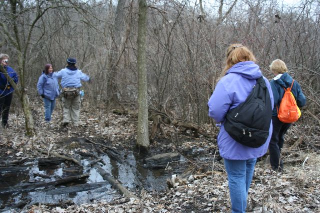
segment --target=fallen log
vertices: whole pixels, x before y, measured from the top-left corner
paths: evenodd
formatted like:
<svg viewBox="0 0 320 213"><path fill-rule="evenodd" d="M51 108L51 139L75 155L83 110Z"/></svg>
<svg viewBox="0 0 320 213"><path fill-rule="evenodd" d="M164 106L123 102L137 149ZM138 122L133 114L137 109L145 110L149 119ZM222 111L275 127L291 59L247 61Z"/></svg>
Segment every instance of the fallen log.
<svg viewBox="0 0 320 213"><path fill-rule="evenodd" d="M0 173L13 173L22 172L24 171L29 172L30 167L26 166L22 166L18 167L16 166L14 167L0 167Z"/></svg>
<svg viewBox="0 0 320 213"><path fill-rule="evenodd" d="M95 167L103 178L103 179L108 181L113 187L119 190L121 194L122 194L126 197L130 198L134 198L138 200L138 197L128 190L121 184L103 169L98 165L97 164L93 167Z"/></svg>
<svg viewBox="0 0 320 213"><path fill-rule="evenodd" d="M63 155L61 155L55 152L52 152L53 155L57 157L67 159L65 160L71 161L80 166L81 167L82 167L81 163L76 160L76 159L69 157L67 157Z"/></svg>
<svg viewBox="0 0 320 213"><path fill-rule="evenodd" d="M90 140L86 139L86 143L87 142L94 144L94 145L102 147L104 151L108 156L121 163L123 162L121 158L121 157L120 153L116 151L112 148L103 144L99 143L96 143ZM101 149L98 149L98 151L101 151Z"/></svg>
<svg viewBox="0 0 320 213"><path fill-rule="evenodd" d="M38 163L39 167L46 167L55 166L59 165L65 161L65 159L63 158L51 157L53 158L40 158L38 159Z"/></svg>
<svg viewBox="0 0 320 213"><path fill-rule="evenodd" d="M150 169L161 168L166 168L168 164L168 163L181 160L180 159L180 154L178 153L161 153L163 154L158 154L151 157L145 159L144 161L146 165L146 168L152 168Z"/></svg>
<svg viewBox="0 0 320 213"><path fill-rule="evenodd" d="M10 161L3 160L1 163L1 164L5 164L5 166L8 166L6 167L11 166L22 165L24 163L29 159L27 158L22 158L22 159Z"/></svg>
<svg viewBox="0 0 320 213"><path fill-rule="evenodd" d="M70 193L74 193L83 191L87 191L103 187L107 185L109 183L105 182L100 182L96 183L92 183L78 184L73 186L58 188L52 190L48 190L46 191L46 195L57 195Z"/></svg>
<svg viewBox="0 0 320 213"><path fill-rule="evenodd" d="M81 163L76 160L76 159L62 155L55 152L51 152L52 155L59 158L62 158L68 161L71 161L78 165L82 167ZM49 154L45 151L37 148L35 148L36 150L44 154Z"/></svg>
<svg viewBox="0 0 320 213"><path fill-rule="evenodd" d="M81 175L68 177L58 180L50 182L30 183L19 186L12 187L12 186L7 187L3 188L0 190L0 194L5 194L17 192L26 192L33 191L38 188L43 187L48 188L46 187L52 186L56 186L68 183L73 182L80 180L85 179L89 177L89 174L85 174Z"/></svg>

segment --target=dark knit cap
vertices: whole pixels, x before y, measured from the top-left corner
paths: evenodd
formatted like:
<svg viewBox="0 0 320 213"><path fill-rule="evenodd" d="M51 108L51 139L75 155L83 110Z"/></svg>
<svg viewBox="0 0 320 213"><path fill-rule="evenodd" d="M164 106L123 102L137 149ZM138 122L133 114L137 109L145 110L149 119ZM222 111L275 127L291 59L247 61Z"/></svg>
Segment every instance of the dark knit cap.
<svg viewBox="0 0 320 213"><path fill-rule="evenodd" d="M68 64L76 64L76 59L74 58L68 58L67 61Z"/></svg>

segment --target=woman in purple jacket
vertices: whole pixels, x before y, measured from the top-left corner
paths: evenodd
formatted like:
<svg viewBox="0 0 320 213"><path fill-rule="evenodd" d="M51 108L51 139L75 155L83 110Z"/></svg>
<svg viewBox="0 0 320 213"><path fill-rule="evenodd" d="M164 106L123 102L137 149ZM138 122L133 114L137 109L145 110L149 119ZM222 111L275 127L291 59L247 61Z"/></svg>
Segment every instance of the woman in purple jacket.
<svg viewBox="0 0 320 213"><path fill-rule="evenodd" d="M46 64L44 70L42 74L39 78L37 85L37 89L40 96L43 98L45 110L45 121L50 122L52 113L55 107L56 98L60 95L58 81L53 75L53 68L51 64Z"/></svg>
<svg viewBox="0 0 320 213"><path fill-rule="evenodd" d="M246 100L247 97L256 83L256 79L261 77L262 73L259 67L255 62L256 60L252 52L246 47L240 44L232 44L227 50L226 66L222 72L221 77L208 103L209 109L209 116L213 118L220 127L220 131L217 139L220 155L224 158L224 162L228 177L231 202L232 208L232 212L244 212L246 211L248 191L251 183L257 158L262 156L267 152L272 132L272 123L270 119L269 135L265 143L261 146L257 148L253 148L245 146L232 139L229 134L225 131L224 126L225 117L229 110L234 108ZM264 78L267 87L270 95L271 103L273 109L273 94L268 80Z"/></svg>

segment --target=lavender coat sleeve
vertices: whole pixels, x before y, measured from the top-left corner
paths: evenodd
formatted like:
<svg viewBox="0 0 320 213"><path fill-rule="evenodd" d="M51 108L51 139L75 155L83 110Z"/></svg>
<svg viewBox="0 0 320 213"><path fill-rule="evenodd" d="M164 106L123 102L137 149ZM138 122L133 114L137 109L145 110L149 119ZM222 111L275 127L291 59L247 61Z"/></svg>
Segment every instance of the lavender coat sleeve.
<svg viewBox="0 0 320 213"><path fill-rule="evenodd" d="M217 123L223 122L225 118L225 116L229 109L232 103L232 99L226 90L226 89L222 83L218 82L218 83L213 93L210 98L208 103L209 111L209 116L214 119Z"/></svg>

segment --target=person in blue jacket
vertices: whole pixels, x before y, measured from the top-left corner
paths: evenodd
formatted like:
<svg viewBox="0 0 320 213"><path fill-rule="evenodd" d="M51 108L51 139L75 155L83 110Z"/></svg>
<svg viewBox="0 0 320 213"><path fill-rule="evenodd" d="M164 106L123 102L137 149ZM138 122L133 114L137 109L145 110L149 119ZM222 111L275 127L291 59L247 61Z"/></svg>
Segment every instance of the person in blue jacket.
<svg viewBox="0 0 320 213"><path fill-rule="evenodd" d="M246 47L240 44L233 44L228 47L226 57L226 65L224 69L213 93L208 102L209 112L209 116L215 120L220 129L217 140L220 154L223 159L228 178L232 212L246 212L248 191L253 177L256 160L267 152L272 132L272 123L270 119L269 135L265 143L261 146L257 148L253 148L242 145L233 139L224 128L225 117L229 110L234 108L246 100L256 83L256 79L261 77L262 73L258 65L255 63L256 59L252 52ZM269 81L264 77L263 77L269 92L272 106L273 109L273 97L271 87Z"/></svg>
<svg viewBox="0 0 320 213"><path fill-rule="evenodd" d="M284 143L284 136L287 131L291 125L290 123L285 123L281 122L278 118L278 111L282 98L284 94L284 88L292 87L291 86L293 79L288 73L288 70L286 65L281 59L277 59L272 62L270 66L270 70L272 71L275 76L270 82L273 93L274 99L274 107L272 117L273 127L273 132L270 143L269 148L270 160L271 168L276 171L283 171L283 162L280 158L280 154ZM295 98L297 103L298 107L303 107L306 103L306 99L304 95L298 82L294 81L291 91Z"/></svg>
<svg viewBox="0 0 320 213"><path fill-rule="evenodd" d="M39 78L37 85L37 89L40 96L43 98L45 110L45 121L50 122L51 120L52 113L55 107L56 99L59 95L59 87L57 78L53 77L53 68L51 64L46 64L44 70L42 74Z"/></svg>
<svg viewBox="0 0 320 213"><path fill-rule="evenodd" d="M5 73L0 72L0 111L2 122L2 127L7 129L8 125L9 112L13 96L14 89L12 85L9 82L6 77L6 74L10 76L17 85L18 81L18 76L15 70L9 66L8 67L9 57L7 54L2 54L1 52L0 57L0 62L1 66L5 69L1 69L1 70L7 72Z"/></svg>
<svg viewBox="0 0 320 213"><path fill-rule="evenodd" d="M54 74L54 76L62 80L60 82L63 92L62 91L63 113L63 120L62 125L65 126L72 122L75 126L79 126L79 121L81 101L80 92L80 87L82 86L81 81L89 81L91 78L76 67L76 58L67 58L67 67ZM69 95L68 96L69 92L74 92L75 95Z"/></svg>

